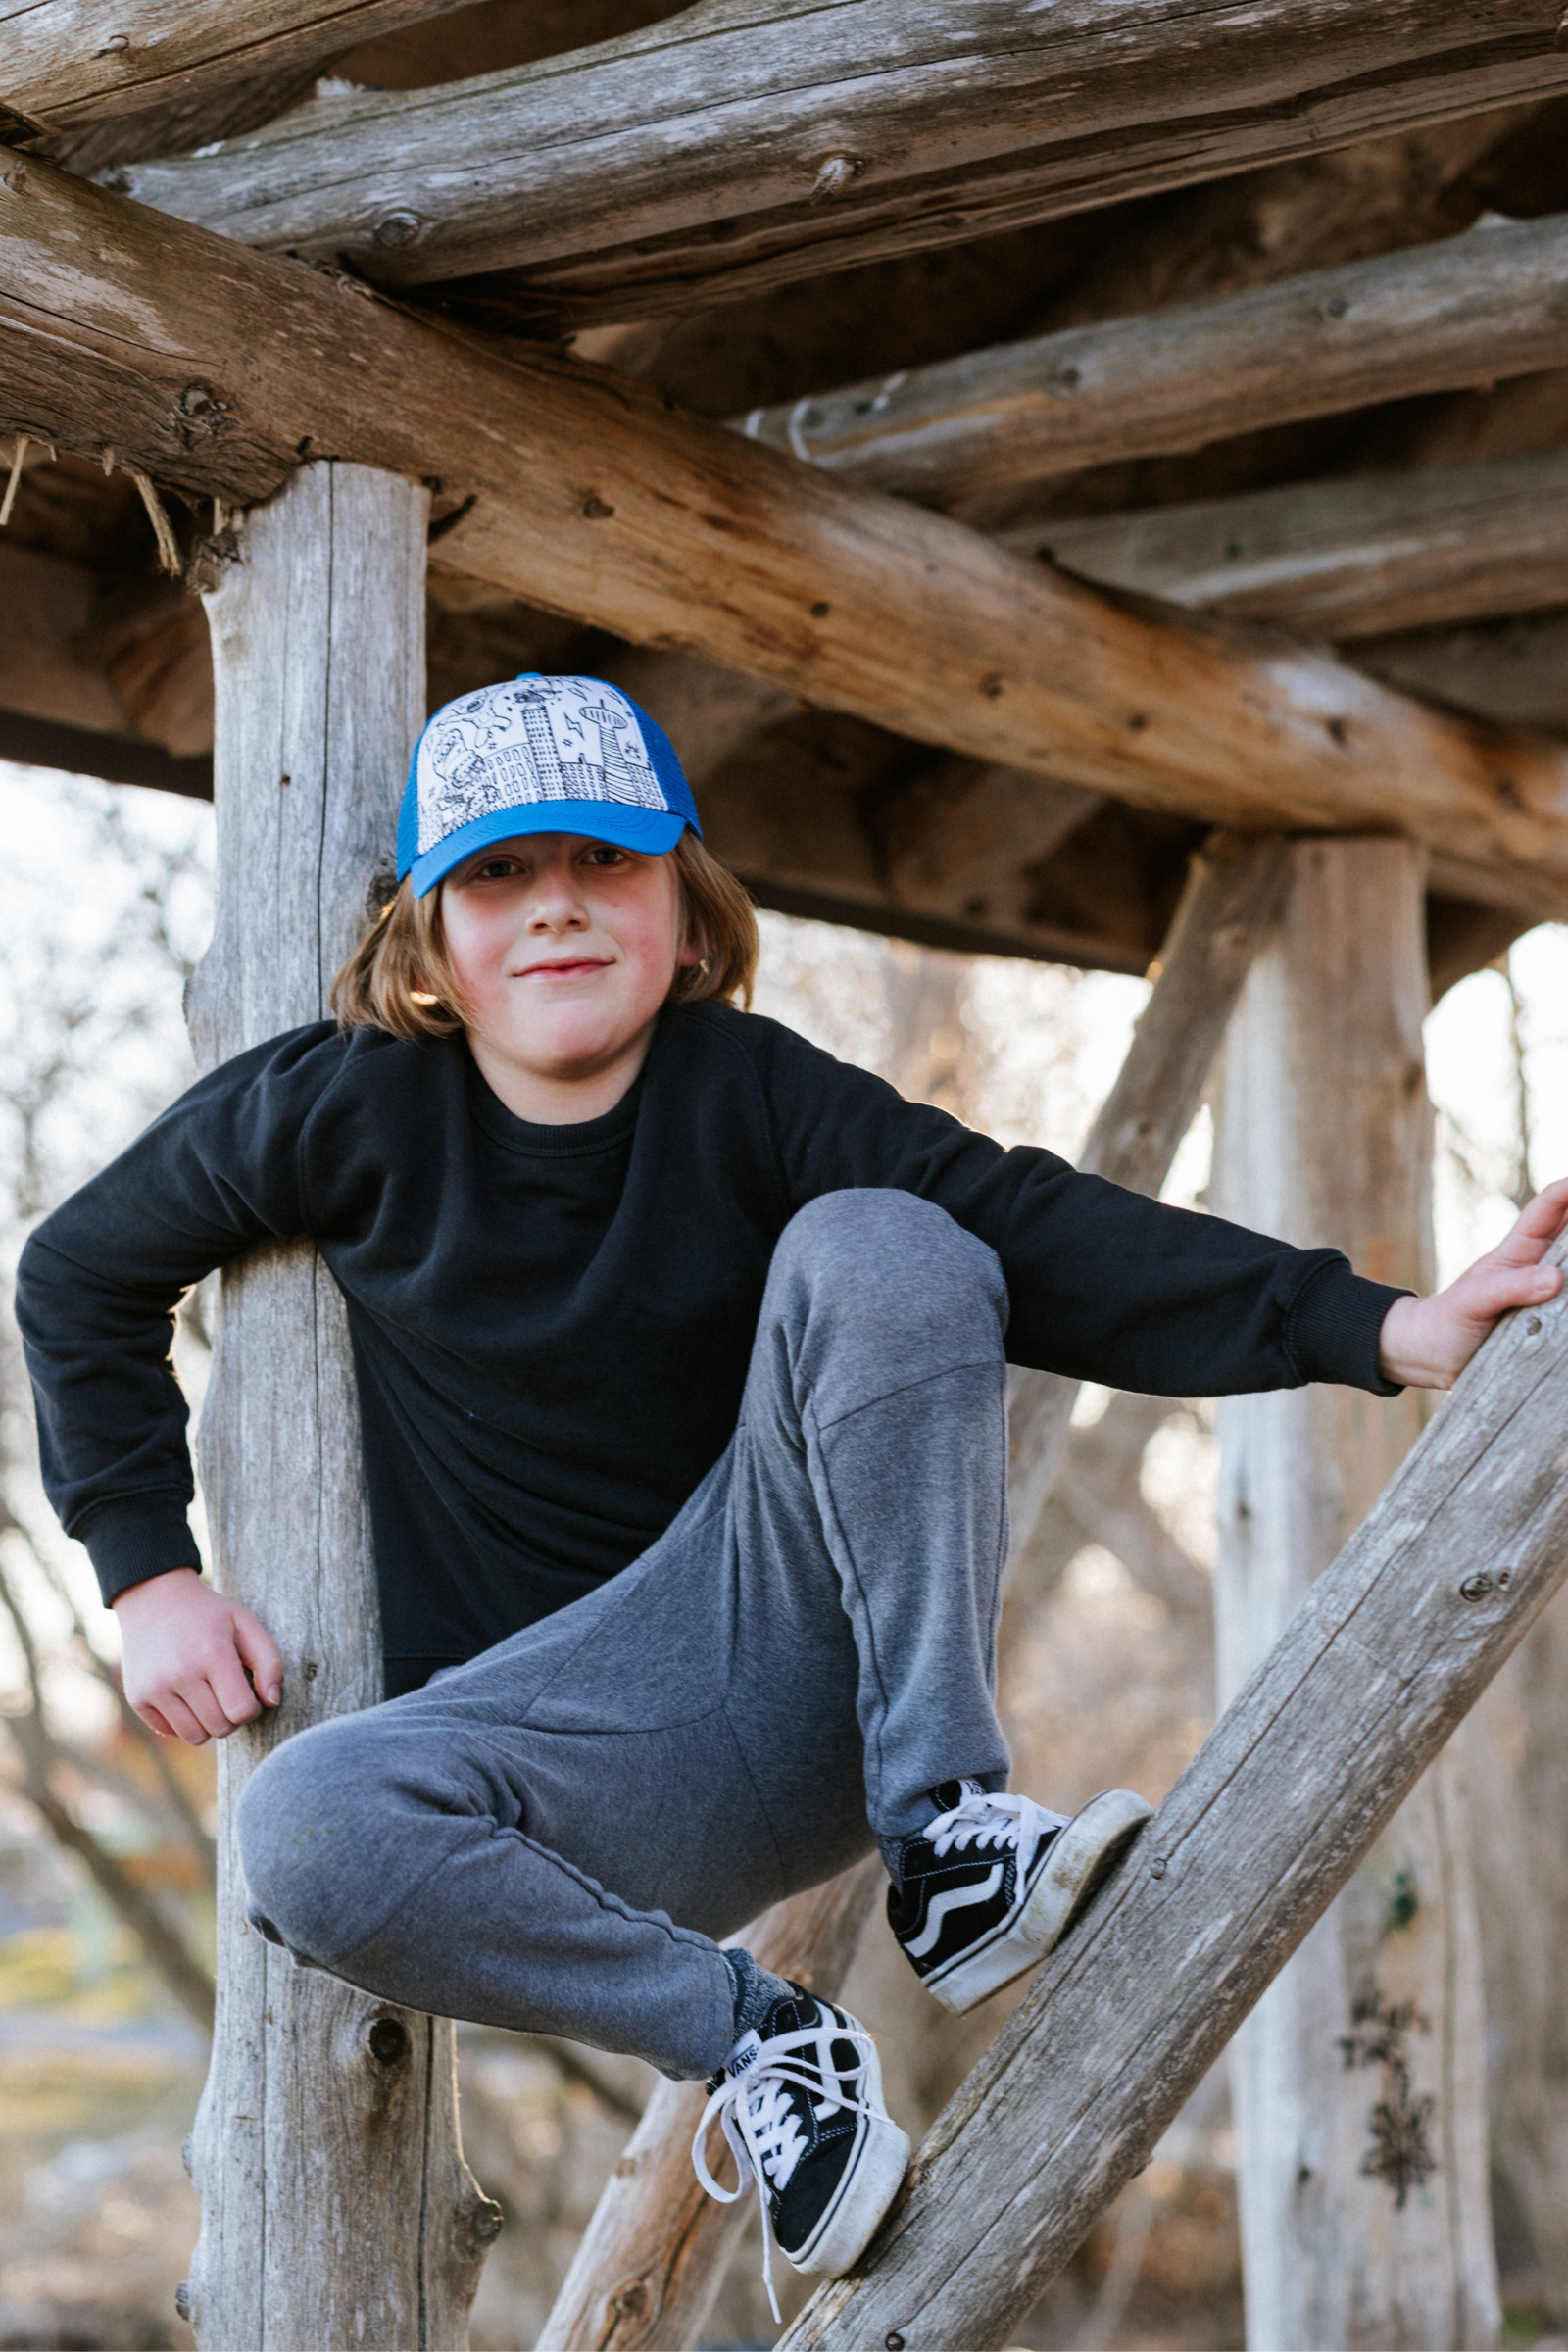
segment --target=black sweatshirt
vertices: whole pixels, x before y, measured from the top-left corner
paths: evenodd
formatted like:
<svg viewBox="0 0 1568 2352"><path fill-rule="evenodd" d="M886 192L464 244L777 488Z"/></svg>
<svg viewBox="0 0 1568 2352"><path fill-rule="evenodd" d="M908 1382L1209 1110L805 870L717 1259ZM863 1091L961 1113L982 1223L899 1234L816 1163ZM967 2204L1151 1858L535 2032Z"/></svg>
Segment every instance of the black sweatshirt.
<svg viewBox="0 0 1568 2352"><path fill-rule="evenodd" d="M1357 1278L1337 1250L1300 1251L1216 1219L1150 1202L1034 1148L1007 1150L760 1017L705 1004L662 1014L641 1080L612 1111L581 1125L534 1126L510 1113L479 1076L463 1039L414 1044L317 1023L245 1053L201 1081L36 1231L21 1260L18 1308L36 1393L44 1484L68 1531L85 1542L107 1596L199 1557L184 1517L192 1492L184 1400L170 1362L173 1308L183 1289L264 1237L312 1236L346 1297L358 1377L390 1693L561 1608L635 1559L668 1525L732 1435L770 1256L783 1225L809 1199L850 1186L902 1189L935 1201L998 1251L1010 1293L1009 1358L1130 1390L1187 1396L1341 1381L1382 1394L1377 1334L1396 1292Z"/></svg>

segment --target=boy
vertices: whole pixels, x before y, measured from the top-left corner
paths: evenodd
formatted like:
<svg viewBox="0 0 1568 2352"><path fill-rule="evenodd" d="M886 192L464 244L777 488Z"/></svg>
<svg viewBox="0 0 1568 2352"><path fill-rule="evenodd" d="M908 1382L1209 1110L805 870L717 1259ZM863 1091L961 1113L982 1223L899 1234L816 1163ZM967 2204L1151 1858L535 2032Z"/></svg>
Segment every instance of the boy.
<svg viewBox="0 0 1568 2352"><path fill-rule="evenodd" d="M399 830L399 890L337 981L339 1018L271 1041L211 1074L37 1232L19 1283L50 1498L89 1548L123 1628L126 1694L155 1728L199 1742L277 1702L284 1664L259 1621L204 1585L188 1529L184 1407L168 1362L172 1309L184 1286L267 1236L313 1236L349 1303L385 1637L389 1702L288 1740L252 1777L239 1825L253 1921L297 1956L398 2003L636 2052L676 2078L716 2076L711 2101L790 2260L837 2276L867 2244L897 2188L908 2149L882 2107L875 2051L860 2026L715 1939L879 1844L895 1935L932 1991L960 2011L1038 1961L1075 1917L1149 1809L1113 1790L1068 1821L1005 1790L1008 1760L993 1709L995 1621L1005 1542L1004 1357L1177 1396L1341 1380L1386 1395L1397 1381L1446 1387L1502 1310L1552 1296L1560 1277L1538 1262L1568 1209L1568 1184L1541 1196L1503 1246L1431 1301L1359 1280L1335 1250L1300 1250L1121 1192L1040 1151L1002 1149L744 1011L758 942L746 896L701 847L696 809L667 741L625 696L594 679L522 677L438 711L416 748Z"/></svg>

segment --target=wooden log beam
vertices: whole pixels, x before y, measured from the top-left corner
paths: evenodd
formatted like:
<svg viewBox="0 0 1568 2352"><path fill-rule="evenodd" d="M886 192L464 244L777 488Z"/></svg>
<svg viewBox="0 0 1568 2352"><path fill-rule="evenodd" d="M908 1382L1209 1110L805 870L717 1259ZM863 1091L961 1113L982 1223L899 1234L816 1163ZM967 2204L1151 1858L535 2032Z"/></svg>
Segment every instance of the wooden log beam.
<svg viewBox="0 0 1568 2352"><path fill-rule="evenodd" d="M1238 2034L1229 2054L1250 2340L1256 2345L1495 2345L1500 2320L1489 2199L1486 2113L1486 2019L1469 1845L1451 1755L1437 1758ZM1215 1212L1308 1248L1335 1245L1381 1281L1431 1291L1433 1110L1425 1090L1422 1034L1428 1006L1422 853L1410 843L1360 839L1295 844L1281 919L1254 963L1226 1040L1209 1198ZM1311 1585L1376 1499L1430 1417L1430 1399L1417 1390L1387 1399L1317 1385L1219 1400L1219 1548L1212 1581L1221 1704L1259 1667ZM1396 2128L1379 2138L1367 2126L1378 2101Z"/></svg>
<svg viewBox="0 0 1568 2352"><path fill-rule="evenodd" d="M1568 218L1488 222L1445 242L1299 274L1245 292L1036 337L750 413L735 427L842 476L945 506L989 489L1119 460L1194 449L1236 433L1422 393L1464 388L1568 362Z"/></svg>
<svg viewBox="0 0 1568 2352"><path fill-rule="evenodd" d="M125 157L194 146L255 124L308 88L319 68L355 44L462 5L462 0L253 0L241 17L223 0L118 0L109 13L74 0L0 0L0 120L5 136L33 135L74 141L95 125L117 123L116 151Z"/></svg>
<svg viewBox="0 0 1568 2352"><path fill-rule="evenodd" d="M379 284L406 286L509 270L542 312L614 320L678 308L885 255L954 242L1568 87L1556 0L1078 0L1044 11L1019 0L785 0L762 15L735 0L704 0L667 22L577 55L433 90L326 99L211 156L134 168L128 185L146 201L252 244L339 260Z"/></svg>
<svg viewBox="0 0 1568 2352"><path fill-rule="evenodd" d="M1039 554L1092 580L1236 618L1271 621L1340 641L1568 604L1568 450L1424 470L1336 478L1125 514L1056 519L1001 533L1004 544Z"/></svg>
<svg viewBox="0 0 1568 2352"><path fill-rule="evenodd" d="M225 1271L214 1378L200 1436L220 1587L263 1614L286 1660L283 1702L220 1747L218 2031L193 2144L203 2226L180 2307L206 2352L302 2352L354 2343L460 2352L485 2248L501 2222L461 2157L452 2022L394 2008L320 1972L304 1971L248 1927L233 1810L250 1773L280 1739L381 1697L380 1642L350 1342L343 1300L307 1241L252 1251ZM320 466L294 479L278 504L249 520L210 603L218 674L219 898L215 937L191 987L191 1031L204 1068L324 1010L332 972L362 928L365 883L390 836L405 747L423 717L423 566L428 499L418 487L358 467Z"/></svg>
<svg viewBox="0 0 1568 2352"><path fill-rule="evenodd" d="M856 2352L899 2338L900 2352L999 2347L1120 2185L1145 2165L1161 2132L1568 1572L1568 1300L1511 1318L1486 1345L1360 1530L1320 1579L1081 1925L1046 1963L1029 1994L918 2150L901 2204L856 2275L821 2290L781 2341L787 2352Z"/></svg>
<svg viewBox="0 0 1568 2352"><path fill-rule="evenodd" d="M847 485L663 406L657 393L551 351L494 347L400 313L357 285L174 222L46 165L0 153L0 432L19 431L130 466L193 493L239 505L268 497L308 456L338 456L443 484L442 562L636 642L674 646L913 738L1185 816L1251 828L1403 831L1488 869L1527 868L1568 906L1568 747L1426 708L1311 649L1176 615L1152 614L1010 554L949 518Z"/></svg>

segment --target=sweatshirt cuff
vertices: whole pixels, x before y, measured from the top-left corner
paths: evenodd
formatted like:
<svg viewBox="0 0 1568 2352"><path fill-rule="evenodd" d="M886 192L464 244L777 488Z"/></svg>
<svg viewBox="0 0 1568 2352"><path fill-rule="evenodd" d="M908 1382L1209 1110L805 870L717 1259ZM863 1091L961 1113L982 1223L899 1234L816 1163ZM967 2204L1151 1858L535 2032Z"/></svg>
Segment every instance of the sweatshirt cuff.
<svg viewBox="0 0 1568 2352"><path fill-rule="evenodd" d="M83 1542L97 1576L106 1605L134 1585L182 1567L202 1571L201 1553L187 1523L185 1498L173 1492L116 1497L100 1504L77 1522L71 1532Z"/></svg>
<svg viewBox="0 0 1568 2352"><path fill-rule="evenodd" d="M1413 1294L1356 1276L1343 1256L1326 1259L1310 1276L1291 1308L1287 1326L1287 1346L1303 1381L1352 1386L1383 1397L1401 1394L1400 1385L1385 1381L1378 1368L1379 1341L1383 1323L1395 1300Z"/></svg>

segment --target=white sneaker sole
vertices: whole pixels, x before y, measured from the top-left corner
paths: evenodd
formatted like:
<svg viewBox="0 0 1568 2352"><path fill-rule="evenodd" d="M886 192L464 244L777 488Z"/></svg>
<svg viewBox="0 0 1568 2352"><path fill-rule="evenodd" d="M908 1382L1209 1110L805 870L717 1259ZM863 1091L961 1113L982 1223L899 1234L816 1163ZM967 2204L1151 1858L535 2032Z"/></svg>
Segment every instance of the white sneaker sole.
<svg viewBox="0 0 1568 2352"><path fill-rule="evenodd" d="M911 2150L907 2135L885 2115L861 2118L861 2135L834 2197L807 2240L794 2252L781 2248L796 2271L837 2278L853 2267L877 2231L903 2180ZM864 2084L865 2095L876 2105L882 2104L880 2062L875 2060Z"/></svg>
<svg viewBox="0 0 1568 2352"><path fill-rule="evenodd" d="M1042 1871L1014 1916L998 1924L985 1942L961 1954L923 1981L926 1988L949 2010L960 2015L1045 1959L1088 1904L1153 1809L1130 1790L1116 1789L1098 1794L1056 1836Z"/></svg>

